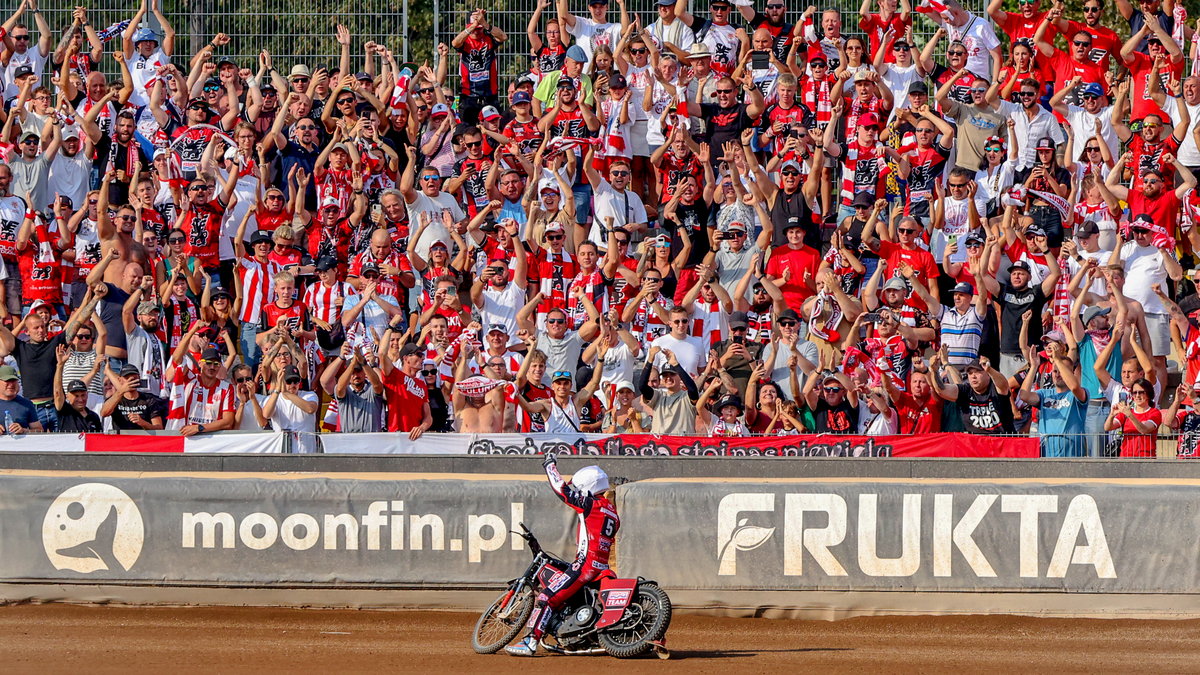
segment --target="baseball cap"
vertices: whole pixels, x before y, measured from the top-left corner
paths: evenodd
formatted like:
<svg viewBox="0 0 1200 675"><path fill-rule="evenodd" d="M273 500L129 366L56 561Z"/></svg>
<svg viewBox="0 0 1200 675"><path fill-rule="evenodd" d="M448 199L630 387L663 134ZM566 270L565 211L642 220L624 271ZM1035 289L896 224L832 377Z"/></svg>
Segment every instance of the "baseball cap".
<svg viewBox="0 0 1200 675"><path fill-rule="evenodd" d="M856 208L859 207L864 207L868 208L872 207L874 203L874 199L873 195L865 191L861 191L856 194L852 202L852 206Z"/></svg>
<svg viewBox="0 0 1200 675"><path fill-rule="evenodd" d="M1036 149L1054 149L1056 145L1053 139L1049 137L1041 137L1037 142L1035 146Z"/></svg>
<svg viewBox="0 0 1200 675"><path fill-rule="evenodd" d="M1028 236L1043 237L1047 236L1045 230L1038 225L1031 225L1026 229L1025 234Z"/></svg>
<svg viewBox="0 0 1200 675"><path fill-rule="evenodd" d="M726 230L739 230L744 231L747 229L746 224L738 220L733 220L726 226Z"/></svg>
<svg viewBox="0 0 1200 675"><path fill-rule="evenodd" d="M657 0L656 5L659 6L672 6L675 4L675 0Z"/></svg>
<svg viewBox="0 0 1200 675"><path fill-rule="evenodd" d="M40 140L40 136L36 133L32 131L24 131L20 136L17 143L23 143L30 139Z"/></svg>
<svg viewBox="0 0 1200 675"><path fill-rule="evenodd" d="M481 119L488 120L502 117L501 116L498 110L493 106L484 106L480 114Z"/></svg>
<svg viewBox="0 0 1200 675"><path fill-rule="evenodd" d="M870 81L871 77L871 69L863 69L856 72L853 77L853 81L856 83L862 81Z"/></svg>
<svg viewBox="0 0 1200 675"><path fill-rule="evenodd" d="M977 244L983 245L982 244L986 243L986 239L979 230L973 230L968 233L964 239L964 245Z"/></svg>
<svg viewBox="0 0 1200 675"><path fill-rule="evenodd" d="M373 78L365 71L360 71L355 74L355 79L360 81L364 81L373 82Z"/></svg>
<svg viewBox="0 0 1200 675"><path fill-rule="evenodd" d="M1085 95L1102 96L1104 93L1103 89L1099 83L1091 82L1083 86L1080 92L1081 95Z"/></svg>
<svg viewBox="0 0 1200 675"><path fill-rule="evenodd" d="M122 377L137 376L140 378L141 373L137 366L130 364L126 364L120 369L119 376Z"/></svg>
<svg viewBox="0 0 1200 675"><path fill-rule="evenodd" d="M432 106L430 116L432 117L440 115L448 115L450 111L449 107L444 103L437 103Z"/></svg>
<svg viewBox="0 0 1200 675"><path fill-rule="evenodd" d="M79 139L81 136L81 132L78 125L75 124L64 127L61 134L64 141L74 139Z"/></svg>
<svg viewBox="0 0 1200 675"><path fill-rule="evenodd" d="M440 239L433 241L429 246L430 251L434 248L440 248L448 250L448 246L446 242Z"/></svg>
<svg viewBox="0 0 1200 675"><path fill-rule="evenodd" d="M1105 316L1111 313L1112 309L1093 305L1084 310L1082 317L1083 323L1085 327L1095 318L1099 316Z"/></svg>
<svg viewBox="0 0 1200 675"><path fill-rule="evenodd" d="M983 371L984 370L981 362L977 359L973 359L966 364L965 363L964 370L966 371L973 370L971 369Z"/></svg>
<svg viewBox="0 0 1200 675"><path fill-rule="evenodd" d="M823 383L831 380L836 381L840 383L840 380L837 376L837 372L830 370L826 371L822 374L820 382Z"/></svg>
<svg viewBox="0 0 1200 675"><path fill-rule="evenodd" d="M565 77L561 77L556 84L557 89L568 89L575 90L575 85L571 78Z"/></svg>
<svg viewBox="0 0 1200 675"><path fill-rule="evenodd" d="M138 304L136 312L140 315L148 315L154 313L161 313L161 308L156 302L145 301Z"/></svg>
<svg viewBox="0 0 1200 675"><path fill-rule="evenodd" d="M735 394L727 394L717 401L717 403L713 406L713 410L718 411L727 406L732 406L736 408L740 411L745 407L740 397Z"/></svg>
<svg viewBox="0 0 1200 675"><path fill-rule="evenodd" d="M308 66L301 64L296 64L290 69L289 80L297 78L306 78L311 77L311 71Z"/></svg>
<svg viewBox="0 0 1200 675"><path fill-rule="evenodd" d="M1042 337L1042 342L1045 343L1049 341L1059 342L1065 344L1066 340L1064 333L1061 330L1055 329L1045 333Z"/></svg>
<svg viewBox="0 0 1200 675"><path fill-rule="evenodd" d="M272 238L269 232L262 230L257 230L251 237L250 242L252 246L261 243L272 243Z"/></svg>
<svg viewBox="0 0 1200 675"><path fill-rule="evenodd" d="M910 45L907 40L901 39L896 39L892 44L892 48L897 49L910 48Z"/></svg>
<svg viewBox="0 0 1200 675"><path fill-rule="evenodd" d="M223 56L218 59L217 63L218 67L225 65L237 66L236 62L232 60L232 58L228 56Z"/></svg>
<svg viewBox="0 0 1200 675"><path fill-rule="evenodd" d="M6 365L4 366L0 366L0 381L13 381L18 379L17 371L11 366Z"/></svg>
<svg viewBox="0 0 1200 675"><path fill-rule="evenodd" d="M421 354L425 351L418 345L413 343L405 343L400 350L400 357L402 358L416 354Z"/></svg>
<svg viewBox="0 0 1200 675"><path fill-rule="evenodd" d="M580 63L588 63L588 58L586 52L577 43L568 48L564 57Z"/></svg>
<svg viewBox="0 0 1200 675"><path fill-rule="evenodd" d="M614 74L610 77L609 84L610 89L626 89L628 85L626 78L619 72Z"/></svg>
<svg viewBox="0 0 1200 675"><path fill-rule="evenodd" d="M361 266L359 272L359 277L364 277L369 273L379 274L380 272L378 265L373 261L364 261Z"/></svg>
<svg viewBox="0 0 1200 675"><path fill-rule="evenodd" d="M1021 270L1029 273L1031 272L1031 268L1028 262L1024 259L1013 262L1008 268L1008 272L1012 272L1016 270Z"/></svg>
<svg viewBox="0 0 1200 675"><path fill-rule="evenodd" d="M894 290L907 291L908 287L903 279L899 277L892 277L883 285L883 290Z"/></svg>
<svg viewBox="0 0 1200 675"><path fill-rule="evenodd" d="M1093 221L1087 220L1075 228L1074 235L1075 237L1080 239L1099 234L1099 229L1097 224Z"/></svg>
<svg viewBox="0 0 1200 675"><path fill-rule="evenodd" d="M551 191L556 193L561 192L558 183L554 179L548 178L544 178L539 181L538 188L539 192ZM548 225L545 231L550 231L550 225ZM562 228L560 224L558 228Z"/></svg>
<svg viewBox="0 0 1200 675"><path fill-rule="evenodd" d="M953 287L952 293L960 293L969 295L973 295L974 293L973 287L969 283L965 282L960 282Z"/></svg>
<svg viewBox="0 0 1200 675"><path fill-rule="evenodd" d="M731 313L728 322L729 328L742 327L748 327L748 317L746 312L742 311L736 311Z"/></svg>
<svg viewBox="0 0 1200 675"><path fill-rule="evenodd" d="M868 112L859 116L858 121L858 127L869 127L873 126L878 128L880 124L879 116L874 113Z"/></svg>
<svg viewBox="0 0 1200 675"><path fill-rule="evenodd" d="M299 381L302 379L298 368L294 365L287 365L283 371L283 378L285 382Z"/></svg>
<svg viewBox="0 0 1200 675"><path fill-rule="evenodd" d="M214 300L220 297L224 297L228 299L232 299L232 294L226 289L222 287L216 287L211 293L211 299Z"/></svg>
<svg viewBox="0 0 1200 675"><path fill-rule="evenodd" d="M786 231L795 228L799 228L804 227L804 223L800 218L796 216L791 216L785 224L784 231Z"/></svg>
<svg viewBox="0 0 1200 675"><path fill-rule="evenodd" d="M928 85L923 81L918 81L911 83L907 91L908 94L917 94L928 95Z"/></svg>
<svg viewBox="0 0 1200 675"><path fill-rule="evenodd" d="M605 5L609 4L607 0L589 0L589 6L594 5Z"/></svg>
<svg viewBox="0 0 1200 675"><path fill-rule="evenodd" d="M635 392L637 391L632 382L628 380L620 380L616 385L615 391L619 392L627 390Z"/></svg>
<svg viewBox="0 0 1200 675"><path fill-rule="evenodd" d="M798 322L801 319L795 309L788 308L779 313L776 320L778 321L793 320Z"/></svg>
<svg viewBox="0 0 1200 675"><path fill-rule="evenodd" d="M316 271L328 271L337 267L337 262L335 258L331 256L321 256L315 263L315 267Z"/></svg>
<svg viewBox="0 0 1200 675"><path fill-rule="evenodd" d="M336 207L340 207L341 204L337 198L333 196L327 196L321 201L320 208L324 209L331 206Z"/></svg>
<svg viewBox="0 0 1200 675"><path fill-rule="evenodd" d="M215 347L208 347L203 350L201 354L201 361L209 361L220 362L221 358L220 352Z"/></svg>
<svg viewBox="0 0 1200 675"><path fill-rule="evenodd" d="M65 392L70 393L85 392L89 390L87 386L82 380L77 379L73 379L66 384Z"/></svg>
<svg viewBox="0 0 1200 675"><path fill-rule="evenodd" d="M529 92L522 90L517 90L513 95L511 99L512 105L525 104L531 104L532 98Z"/></svg>
<svg viewBox="0 0 1200 675"><path fill-rule="evenodd" d="M781 171L790 168L799 171L801 170L801 165L794 159L787 159L781 163L780 168Z"/></svg>
<svg viewBox="0 0 1200 675"><path fill-rule="evenodd" d="M34 75L34 72L31 66L26 65L22 65L17 67L14 71L13 76L14 80L19 79L23 77Z"/></svg>
<svg viewBox="0 0 1200 675"><path fill-rule="evenodd" d="M508 328L503 324L493 323L495 324L490 324L487 333L498 332L505 334L509 333L508 332Z"/></svg>

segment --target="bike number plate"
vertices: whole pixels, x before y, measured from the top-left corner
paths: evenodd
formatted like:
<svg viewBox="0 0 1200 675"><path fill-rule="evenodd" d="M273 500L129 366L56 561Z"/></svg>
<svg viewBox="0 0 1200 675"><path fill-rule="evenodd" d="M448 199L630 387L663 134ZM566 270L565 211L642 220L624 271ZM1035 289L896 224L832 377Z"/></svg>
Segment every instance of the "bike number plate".
<svg viewBox="0 0 1200 675"><path fill-rule="evenodd" d="M603 628L617 623L622 617L626 609L632 600L636 590L637 581L633 579L619 579L607 578L602 580L600 590L600 601L602 612L601 617L597 624L596 628Z"/></svg>

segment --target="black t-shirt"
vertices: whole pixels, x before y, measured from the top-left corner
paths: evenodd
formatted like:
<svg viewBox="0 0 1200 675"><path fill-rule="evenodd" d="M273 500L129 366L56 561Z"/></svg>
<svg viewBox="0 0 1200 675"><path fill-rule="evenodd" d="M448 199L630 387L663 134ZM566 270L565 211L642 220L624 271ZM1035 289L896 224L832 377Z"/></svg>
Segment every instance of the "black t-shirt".
<svg viewBox="0 0 1200 675"><path fill-rule="evenodd" d="M1026 310L1031 310L1034 316L1029 323L1028 332L1029 344L1037 344L1042 336L1041 312L1047 300L1039 284L1030 284L1021 290L1014 289L1011 284L1004 284L997 300L1001 305L1001 330L1000 351L1006 354L1017 354L1021 352L1019 341L1019 332L1022 321L1021 316Z"/></svg>
<svg viewBox="0 0 1200 675"><path fill-rule="evenodd" d="M710 223L710 207L702 198L691 204L679 204L675 212L675 220L664 220L664 226L672 235L671 255L672 259L680 253L683 246L682 239L677 232L680 227L686 229L692 247L686 265L690 267L700 264L711 249L707 229Z"/></svg>
<svg viewBox="0 0 1200 675"><path fill-rule="evenodd" d="M109 168L124 172L127 177L131 176L135 165L140 164L144 171L150 163L137 140L131 140L129 144L125 146L120 145L113 136L105 134L95 145L95 154L99 171L103 175ZM129 184L123 181L115 180L110 185L110 204L115 205L127 204L128 200Z"/></svg>
<svg viewBox="0 0 1200 675"><path fill-rule="evenodd" d="M122 397L112 415L113 427L120 430L140 430L144 428L128 420L130 415L138 413L145 422L151 422L154 417L161 417L165 423L167 415L167 404L165 400L155 395L139 391L137 398L129 399Z"/></svg>
<svg viewBox="0 0 1200 675"><path fill-rule="evenodd" d="M56 348L65 342L65 334L60 334L49 340L39 343L35 343L18 340L12 354L17 363L21 377L22 393L25 397L33 400L53 398L53 380L57 365Z"/></svg>
<svg viewBox="0 0 1200 675"><path fill-rule="evenodd" d="M739 103L727 108L723 108L715 104L703 103L701 107L700 116L705 122L705 129L706 141L713 147L721 147L727 142L739 142L741 132L750 126L752 121L746 112L747 105ZM714 162L720 153L713 153Z"/></svg>
<svg viewBox="0 0 1200 675"><path fill-rule="evenodd" d="M830 406L823 397L818 397L818 402L814 414L816 429L817 433L848 434L853 434L857 433L859 412L858 407L851 405L848 399L844 399L838 406Z"/></svg>
<svg viewBox="0 0 1200 675"><path fill-rule="evenodd" d="M764 28L772 35L773 41L772 48L777 59L784 62L793 40L792 33L794 29L794 25L786 22L779 25L772 24L766 15L756 10L753 18L749 21L750 33L759 28ZM831 63L830 69L836 69L835 65Z"/></svg>
<svg viewBox="0 0 1200 675"><path fill-rule="evenodd" d="M820 224L814 221L814 215L801 188L790 194L781 188L777 192L769 211L773 231L772 246L781 246L787 244L786 228L790 219L795 216L803 224L805 233L804 244L817 250L821 248L821 235Z"/></svg>
<svg viewBox="0 0 1200 675"><path fill-rule="evenodd" d="M998 393L993 383L989 382L987 391L981 394L977 393L966 383L958 385L958 395L956 403L964 429L968 432L978 434L1001 433L1012 433L1014 429L1012 407L1009 398Z"/></svg>
<svg viewBox="0 0 1200 675"><path fill-rule="evenodd" d="M103 433L103 422L95 412L86 408L82 414L67 402L62 407L58 408L59 423L59 432L66 433Z"/></svg>

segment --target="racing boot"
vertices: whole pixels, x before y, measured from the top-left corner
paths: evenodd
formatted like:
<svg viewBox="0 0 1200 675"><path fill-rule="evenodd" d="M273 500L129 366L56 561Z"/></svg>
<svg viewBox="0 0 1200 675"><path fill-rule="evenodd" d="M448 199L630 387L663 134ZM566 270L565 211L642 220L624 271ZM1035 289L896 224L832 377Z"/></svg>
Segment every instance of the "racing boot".
<svg viewBox="0 0 1200 675"><path fill-rule="evenodd" d="M515 645L506 647L505 650L508 654L515 656L529 657L536 656L537 641L531 634L523 640Z"/></svg>

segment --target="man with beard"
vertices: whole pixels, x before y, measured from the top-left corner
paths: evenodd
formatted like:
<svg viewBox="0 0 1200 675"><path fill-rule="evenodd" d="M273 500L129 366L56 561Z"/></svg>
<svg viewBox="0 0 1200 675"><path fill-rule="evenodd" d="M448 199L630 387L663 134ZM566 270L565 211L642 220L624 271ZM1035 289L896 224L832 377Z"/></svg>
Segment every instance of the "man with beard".
<svg viewBox="0 0 1200 675"><path fill-rule="evenodd" d="M945 53L948 65L944 66L934 61L933 54L946 29L938 29L926 44L919 57L919 68L925 72L931 73L934 83L940 88L950 82L949 98L964 103L971 103L969 90L975 75L985 75L989 73L976 73L968 69L968 51L966 46L960 42L951 41Z"/></svg>
<svg viewBox="0 0 1200 675"><path fill-rule="evenodd" d="M146 383L137 367L127 364L116 375L113 394L105 400L100 412L106 417L111 416L113 428L120 430L160 430L164 428L167 406L165 401L155 394L146 391Z"/></svg>
<svg viewBox="0 0 1200 675"><path fill-rule="evenodd" d="M6 36L3 40L4 44L3 82L7 83L4 93L5 101L17 98L19 91L14 73L21 68L28 68L33 75L42 78L46 60L50 55L53 36L48 23L38 8L36 0L27 0L20 3L15 11L2 26ZM33 15L40 37L35 43L27 25L21 22L22 17L27 10Z"/></svg>
<svg viewBox="0 0 1200 675"><path fill-rule="evenodd" d="M148 168L149 161L140 144L134 138L136 122L133 112L124 110L117 114L114 133L110 135L104 133L96 123L96 119L103 107L95 105L82 120L82 127L94 145L99 172L103 175L113 172L114 178L109 186L109 204L124 204L128 202L129 182L136 171Z"/></svg>
<svg viewBox="0 0 1200 675"><path fill-rule="evenodd" d="M516 311L525 304L527 276L527 256L516 239L512 237L509 241L515 261L515 269L510 282L508 264L502 257L491 260L471 288L472 303L480 310L481 324L490 325L498 324L507 327L511 342L516 342L517 320Z"/></svg>
<svg viewBox="0 0 1200 675"><path fill-rule="evenodd" d="M168 113L164 105L152 105L151 109L155 120L170 140L185 179L193 179L198 171L204 151L216 133L216 129L210 126L214 118L214 112L203 98L193 98L188 101L184 113L183 121ZM154 97L157 101L161 93L161 84L155 84ZM203 124L205 128L196 128Z"/></svg>
<svg viewBox="0 0 1200 675"><path fill-rule="evenodd" d="M1082 30L1092 37L1092 45L1089 57L1093 62L1098 64L1104 71L1108 71L1111 56L1118 53L1123 41L1121 37L1113 30L1101 24L1103 12L1103 0L1085 0L1081 9L1084 16L1084 23L1079 23L1060 16L1055 19L1055 26L1058 31L1066 35L1075 35Z"/></svg>
<svg viewBox="0 0 1200 675"><path fill-rule="evenodd" d="M466 149L466 156L458 160L454 166L452 176L446 183L446 192L459 195L461 190L460 202L466 205L468 218L474 218L485 205L490 201L486 184L486 177L493 162L491 158L485 155L482 148L483 140L480 130L476 127L469 127L461 133L462 144Z"/></svg>
<svg viewBox="0 0 1200 675"><path fill-rule="evenodd" d="M267 157L272 160L276 154L279 158L280 175L289 177L301 170L305 173L311 175L315 168L316 162L321 153L319 139L318 122L308 117L294 118L290 109L293 102L299 100L299 95L290 92L286 102L289 110L277 116L273 125L262 141L263 150ZM310 183L302 202L304 208L315 208L315 187ZM292 182L284 180L284 188L287 198L291 200ZM284 125L291 120L296 120L288 135L284 134Z"/></svg>
<svg viewBox="0 0 1200 675"><path fill-rule="evenodd" d="M49 183L60 196L66 198L75 209L84 209L90 184L90 174L92 166L91 155L92 150L90 142L85 143L81 141L81 132L78 126L73 125L62 129L62 139L60 151L50 164Z"/></svg>
<svg viewBox="0 0 1200 675"><path fill-rule="evenodd" d="M407 297L407 290L415 286L415 277L408 257L400 254L396 249L388 232L382 229L377 229L372 233L368 247L355 256L351 262L347 275L347 282L359 290L366 284L359 278L363 265L373 263L377 266L379 274L378 286L380 294L392 296L399 300ZM402 304L407 305L405 301L401 300Z"/></svg>
<svg viewBox="0 0 1200 675"><path fill-rule="evenodd" d="M619 158L612 161L608 168L609 180L605 180L595 168L590 160L591 156L590 150L583 163L584 172L592 188L594 196L594 207L592 224L588 239L606 248L610 230L619 228L628 233L645 231L648 219L645 207L641 199L631 188L631 166L628 160Z"/></svg>
<svg viewBox="0 0 1200 675"><path fill-rule="evenodd" d="M712 69L719 77L729 75L736 65L742 44L748 42L748 36L743 28L731 25L729 20L732 6L729 0L711 0L710 5L711 18L706 19L697 17L689 12L688 0L676 0L674 11L677 20L692 30L695 41L704 45L711 54ZM689 55L682 49L673 50L681 59ZM670 42L668 46L675 47Z"/></svg>
<svg viewBox="0 0 1200 675"><path fill-rule="evenodd" d="M1005 113L1015 125L1009 130L1010 138L1021 139L1016 169L1028 169L1038 162L1036 140L1048 137L1057 145L1066 141L1065 134L1054 115L1040 105L1039 100L1042 83L1030 78L1022 81L1019 86L1019 104L1008 101L1000 102L1001 112Z"/></svg>
<svg viewBox="0 0 1200 675"><path fill-rule="evenodd" d="M425 259L429 259L429 249L434 241L447 241L451 239L449 231L443 221L443 212L448 211L451 216L451 222L457 224L466 218L455 197L441 189L442 180L437 167L429 165L422 167L418 173L416 169L416 149L410 146L406 150L409 161L398 187L407 206L409 222L420 222L421 213L428 214L430 223L418 241L409 241L409 249ZM419 177L419 189L414 189L414 177Z"/></svg>
<svg viewBox="0 0 1200 675"><path fill-rule="evenodd" d="M1050 11L1046 19L1042 23L1035 38L1038 51L1044 60L1042 65L1049 68L1054 74L1055 88L1057 92L1070 88L1067 83L1075 81L1075 86L1068 95L1070 103L1080 103L1081 92L1078 85L1096 84L1107 87L1106 71L1093 61L1090 57L1093 41L1091 35L1085 31L1080 31L1069 37L1071 46L1068 52L1059 51L1053 46L1052 37L1047 36L1054 17L1062 12L1058 7Z"/></svg>
<svg viewBox="0 0 1200 675"><path fill-rule="evenodd" d="M40 211L49 211L53 196L48 189L48 179L51 163L58 153L61 144L60 121L53 115L43 127L43 133L50 132L50 142L43 148L41 135L27 130L18 139L17 152L8 160L13 178L10 188L14 193L31 196L30 208Z"/></svg>
<svg viewBox="0 0 1200 675"><path fill-rule="evenodd" d="M985 165L985 148L988 138L998 135L1006 122L1006 115L1002 112L995 93L995 85L990 85L986 78L974 76L969 92L971 99L969 103L962 103L949 97L954 80L949 78L935 93L935 100L948 120L952 120L957 130L956 144L957 151L956 164L976 171Z"/></svg>
<svg viewBox="0 0 1200 675"><path fill-rule="evenodd" d="M125 267L132 264L138 266L138 279L144 271L150 270L149 259L143 245L133 237L137 219L137 213L134 207L126 203L115 207L115 215L111 215L109 196L112 192L111 187L116 178L116 171L111 170L104 175L97 199L97 212L96 235L101 245L101 259L105 272L103 277L92 279L101 265L97 264L88 275L89 284L102 281L115 284L126 280Z"/></svg>
<svg viewBox="0 0 1200 675"><path fill-rule="evenodd" d="M549 115L551 106L557 97L561 106L562 90L569 87L575 94L568 103L577 105L581 102L589 106L593 106L593 81L590 75L584 73L584 66L588 63L583 48L574 49L580 45L574 45L567 50L562 70L544 73L533 95L534 116ZM543 122L546 117L541 117L538 127L544 130Z"/></svg>

